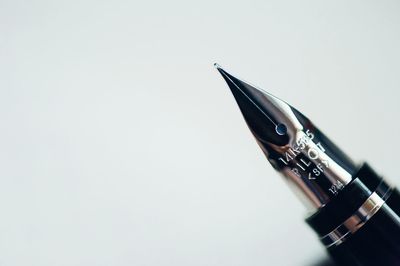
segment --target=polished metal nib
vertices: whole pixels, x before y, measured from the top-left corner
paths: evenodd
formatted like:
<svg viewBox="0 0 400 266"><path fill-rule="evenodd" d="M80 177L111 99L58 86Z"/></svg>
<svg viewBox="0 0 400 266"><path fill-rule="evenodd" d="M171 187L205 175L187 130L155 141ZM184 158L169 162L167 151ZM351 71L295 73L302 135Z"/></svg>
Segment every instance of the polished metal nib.
<svg viewBox="0 0 400 266"><path fill-rule="evenodd" d="M282 100L228 73L216 63L215 66L224 78L233 94L247 124L267 158L274 168L285 176L289 184L303 200L306 205L311 208L320 208L329 202L342 189L351 181L356 168L353 162L319 130L315 127L311 121L290 105Z"/></svg>

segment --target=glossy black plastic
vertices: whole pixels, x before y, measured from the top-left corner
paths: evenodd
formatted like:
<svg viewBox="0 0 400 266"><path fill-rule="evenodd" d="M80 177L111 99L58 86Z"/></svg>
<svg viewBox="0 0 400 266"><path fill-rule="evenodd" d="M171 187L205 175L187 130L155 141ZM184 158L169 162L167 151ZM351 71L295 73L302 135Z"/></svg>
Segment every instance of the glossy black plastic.
<svg viewBox="0 0 400 266"><path fill-rule="evenodd" d="M356 232L339 245L334 245L328 248L329 252L338 265L354 265L364 266L381 265L385 266L400 265L400 193L395 189L390 192L385 203L377 213L371 218ZM310 217L306 219L307 223L315 230L320 237L325 235L333 230L354 213L373 192L380 194L379 188L388 187L384 180L380 177L365 163L357 173L353 181L332 201Z"/></svg>
<svg viewBox="0 0 400 266"><path fill-rule="evenodd" d="M339 266L340 265L369 266L394 266L400 265L400 221L399 217L400 213L400 195L398 190L394 190L383 206L366 224L347 240L340 245L328 248L328 251Z"/></svg>
<svg viewBox="0 0 400 266"><path fill-rule="evenodd" d="M374 172L372 168L368 164L364 164L356 173L351 183L348 184L335 198L314 214L306 219L306 222L315 230L320 237L330 232L354 213L378 187L384 180Z"/></svg>

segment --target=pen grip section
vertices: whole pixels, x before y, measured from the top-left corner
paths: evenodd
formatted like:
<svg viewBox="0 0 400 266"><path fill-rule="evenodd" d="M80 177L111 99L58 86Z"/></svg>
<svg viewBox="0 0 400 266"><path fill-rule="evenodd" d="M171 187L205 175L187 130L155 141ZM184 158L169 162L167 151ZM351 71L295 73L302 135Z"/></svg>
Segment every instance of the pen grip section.
<svg viewBox="0 0 400 266"><path fill-rule="evenodd" d="M364 163L354 176L353 180L331 201L305 220L321 238L335 229L349 217L353 215L357 210L372 194L375 191L379 188L379 190L385 190L384 187L389 187L385 182L369 165Z"/></svg>
<svg viewBox="0 0 400 266"><path fill-rule="evenodd" d="M346 186L337 197L305 220L314 230L318 235L320 239L334 259L342 265L385 265L389 266L394 265L400 265L400 195L397 189L394 189L372 169L369 165L364 164L355 175L353 181Z"/></svg>
<svg viewBox="0 0 400 266"><path fill-rule="evenodd" d="M388 198L385 203L371 219L353 235L341 244L336 246L331 246L328 250L334 260L340 265L352 265L367 266L380 265L391 266L400 265L400 196L399 191L395 189Z"/></svg>

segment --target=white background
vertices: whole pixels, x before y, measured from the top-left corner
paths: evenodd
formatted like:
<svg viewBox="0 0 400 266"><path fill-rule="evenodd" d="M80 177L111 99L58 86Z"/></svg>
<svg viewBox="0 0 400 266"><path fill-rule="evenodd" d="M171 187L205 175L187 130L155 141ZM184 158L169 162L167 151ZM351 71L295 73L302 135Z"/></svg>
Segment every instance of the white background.
<svg viewBox="0 0 400 266"><path fill-rule="evenodd" d="M379 172L400 184L398 161L400 63L400 5L398 1L176 1L40 1L0 0L0 265L54 265L217 266L315 265L326 256L315 235L304 222L305 209L267 162L247 128L227 86L212 64L217 61L228 70L286 100L302 111L358 162L366 160Z"/></svg>

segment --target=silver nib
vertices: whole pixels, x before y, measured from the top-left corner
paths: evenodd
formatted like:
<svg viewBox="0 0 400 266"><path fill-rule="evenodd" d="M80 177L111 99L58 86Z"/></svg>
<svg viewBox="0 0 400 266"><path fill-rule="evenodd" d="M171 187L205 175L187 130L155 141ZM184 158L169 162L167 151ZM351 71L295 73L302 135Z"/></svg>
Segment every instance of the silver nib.
<svg viewBox="0 0 400 266"><path fill-rule="evenodd" d="M249 128L255 137L259 145L274 168L283 174L290 185L296 190L307 206L314 208L320 208L329 202L342 189L351 181L356 168L353 162L301 113L284 101L228 73L220 65L214 64L230 88Z"/></svg>

